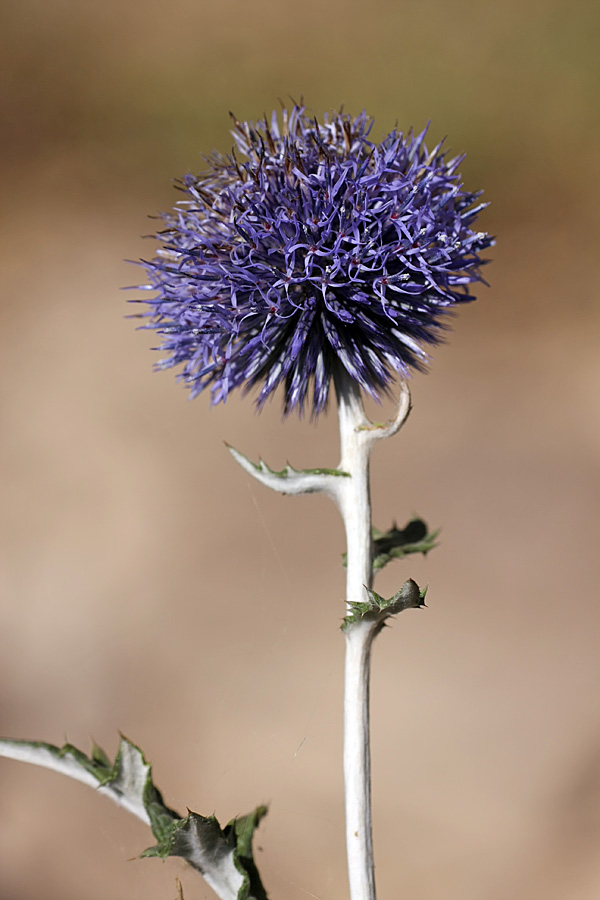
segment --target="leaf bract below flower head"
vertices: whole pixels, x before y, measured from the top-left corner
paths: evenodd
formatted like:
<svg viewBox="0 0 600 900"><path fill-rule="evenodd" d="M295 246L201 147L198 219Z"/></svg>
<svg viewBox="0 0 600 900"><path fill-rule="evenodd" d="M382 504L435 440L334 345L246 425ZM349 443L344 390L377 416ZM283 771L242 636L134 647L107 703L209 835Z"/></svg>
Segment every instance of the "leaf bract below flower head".
<svg viewBox="0 0 600 900"><path fill-rule="evenodd" d="M478 193L464 192L458 171L460 158L447 160L439 145L429 153L422 134L391 132L379 145L370 140L371 123L364 112L355 118L341 112L318 122L299 105L255 124L233 120L236 148L230 156L212 155L203 174L185 176L180 185L187 197L164 217L164 229L157 236L163 245L152 260L143 263L156 296L149 300L149 326L161 334L165 357L158 368L183 366L181 374L194 396L209 386L213 404L224 400L233 388L258 388L258 407L282 384L285 412L309 406L315 415L325 408L333 375L344 373L376 400L400 377L426 365L426 346L438 342L446 314L460 304L474 299L468 286L480 280L481 251L494 241L472 227L481 207Z"/></svg>

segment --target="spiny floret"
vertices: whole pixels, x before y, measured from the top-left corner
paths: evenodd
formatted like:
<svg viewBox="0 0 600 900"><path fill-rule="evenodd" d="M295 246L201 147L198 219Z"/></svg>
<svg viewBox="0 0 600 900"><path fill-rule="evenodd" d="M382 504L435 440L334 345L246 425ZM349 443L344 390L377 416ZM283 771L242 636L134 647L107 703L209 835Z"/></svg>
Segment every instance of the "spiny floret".
<svg viewBox="0 0 600 900"><path fill-rule="evenodd" d="M483 205L477 201L481 193L464 192L458 172L461 156L447 161L440 145L428 153L422 134L392 132L378 145L369 139L372 123L364 112L354 119L342 111L321 122L308 116L301 105L252 125L233 118L236 149L228 156L212 154L202 175L186 175L179 185L188 197L163 217L166 227L157 237L164 243L154 259L144 263L155 297L149 300L151 324L164 337L161 349L169 354L158 367L184 366L181 374L194 396L210 385L213 404L225 400L231 389L259 387L257 402L259 408L279 385L284 385L284 412L309 405L316 416L326 405L332 378L343 371L370 395L378 399L400 377L427 364L426 345L438 343L446 314L459 304L473 300L467 286L480 280L480 251L494 243L488 235L471 229Z"/></svg>

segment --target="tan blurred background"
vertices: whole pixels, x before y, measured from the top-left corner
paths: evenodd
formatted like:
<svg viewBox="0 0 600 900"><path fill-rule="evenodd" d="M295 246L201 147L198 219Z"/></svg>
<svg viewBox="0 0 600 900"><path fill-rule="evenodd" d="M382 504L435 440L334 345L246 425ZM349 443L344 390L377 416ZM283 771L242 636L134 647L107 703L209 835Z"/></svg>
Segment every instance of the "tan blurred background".
<svg viewBox="0 0 600 900"><path fill-rule="evenodd" d="M600 335L598 272L600 10L591 2L507 0L503 3L321 0L267 2L25 0L3 4L0 36L2 137L1 478L0 734L88 745L91 736L114 754L120 729L145 749L169 804L227 819L267 800L272 808L258 836L258 862L273 900L346 898L341 776L342 530L333 506L321 498L281 498L252 482L229 458L222 440L273 465L336 465L335 416L318 424L281 419L278 400L258 418L247 398L210 411L205 396L190 404L171 374L152 374L154 336L136 330L119 288L140 279L123 261L153 252L139 237L154 227L146 217L176 201L171 178L202 166L201 152L230 149L228 110L255 119L292 94L318 113L340 106L376 116L374 135L431 121L432 141L446 134L452 152L469 152L463 170L468 188L484 187L492 205L480 224L500 236L478 303L461 311L450 343L436 352L430 375L414 378L414 411L403 434L375 451L374 522L383 528L416 512L443 529L442 544L428 559L390 566L377 581L380 593L392 593L409 574L430 586L428 611L404 615L376 646L373 691L374 810L378 885L382 900L593 900L600 897L600 624L598 546ZM0 899L13 900L174 900L178 874L187 900L212 897L202 880L178 861L130 861L152 841L147 829L85 788L44 771L0 759Z"/></svg>

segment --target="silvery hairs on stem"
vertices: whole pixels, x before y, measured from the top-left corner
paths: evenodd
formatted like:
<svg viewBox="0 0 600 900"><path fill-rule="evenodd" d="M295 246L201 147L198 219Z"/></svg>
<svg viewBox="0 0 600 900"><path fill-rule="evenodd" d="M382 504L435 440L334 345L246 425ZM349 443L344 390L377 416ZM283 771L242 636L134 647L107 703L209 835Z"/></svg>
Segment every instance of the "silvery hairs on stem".
<svg viewBox="0 0 600 900"><path fill-rule="evenodd" d="M431 550L437 538L419 518L381 533L371 527L369 457L374 442L397 433L410 413L409 373L427 367L427 347L438 343L456 306L474 300L470 287L481 280L482 253L494 239L472 227L483 206L479 192L464 191L458 171L462 157L447 158L441 144L428 151L425 135L392 131L379 144L370 139L373 122L364 112L354 118L341 111L319 121L298 104L253 124L232 116L235 147L229 155L211 154L201 175L188 174L177 184L184 197L163 218L155 257L140 263L148 280L137 288L148 292L142 327L155 330L161 337L159 369L175 367L194 397L209 387L212 404L224 402L232 389L255 390L258 409L281 387L285 414L308 409L314 419L325 410L333 384L339 411L341 458L337 468L271 470L263 461L253 463L230 446L235 460L261 483L283 493L323 492L334 500L344 520L347 542L344 564L347 571L346 614L342 626L346 641L344 720L344 768L348 867L351 900L375 900L370 791L369 678L371 643L391 615L424 605L425 594L411 578L388 600L372 590L373 574L391 560ZM0 741L0 754L52 768L97 788L151 826L157 844L144 855L181 856L200 872L221 900L267 900L253 857L251 838L266 810L262 806L222 828L215 818L191 813L184 818L165 806L141 751L124 738L114 763L96 746L89 758L73 747L21 741ZM390 423L376 426L364 414L363 393L379 401L399 384L398 411Z"/></svg>

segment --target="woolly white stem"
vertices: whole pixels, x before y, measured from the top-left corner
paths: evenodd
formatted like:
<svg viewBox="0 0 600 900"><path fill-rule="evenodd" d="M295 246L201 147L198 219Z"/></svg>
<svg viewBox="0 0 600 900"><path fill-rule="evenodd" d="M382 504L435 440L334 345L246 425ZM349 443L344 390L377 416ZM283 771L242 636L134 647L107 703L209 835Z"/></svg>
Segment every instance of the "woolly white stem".
<svg viewBox="0 0 600 900"><path fill-rule="evenodd" d="M344 766L347 852L350 893L351 900L376 900L372 836L369 724L369 696L370 650L373 638L373 623L361 623L345 632L346 645L344 717ZM370 442L364 440L365 431L370 424L366 418L359 389L349 380L337 384L341 453L340 469L350 475L338 500L346 531L347 545L347 604L365 601L365 587L372 585L372 551L369 473Z"/></svg>
<svg viewBox="0 0 600 900"><path fill-rule="evenodd" d="M349 883L351 900L376 900L372 838L369 711L370 654L374 631L373 624L366 625L362 623L346 633L345 697L344 704L344 766L346 821L346 837Z"/></svg>
<svg viewBox="0 0 600 900"><path fill-rule="evenodd" d="M371 587L372 577L371 519L369 473L370 441L366 440L371 423L366 417L359 388L349 379L336 382L340 434L341 456L338 469L351 475L344 481L338 500L346 531L347 545L347 603L364 601L364 586Z"/></svg>
<svg viewBox="0 0 600 900"><path fill-rule="evenodd" d="M273 471L263 462L253 463L231 447L230 451L238 463L257 480L278 492L293 494L319 491L328 494L338 505L345 525L347 544L347 611L352 613L352 604L366 601L365 587L372 586L372 539L369 476L370 447L378 440L394 435L406 420L411 408L409 388L402 382L397 413L387 425L374 425L365 416L360 389L348 375L338 373L335 382L340 430L341 460L338 469L297 471L288 466L280 472ZM381 627L381 621L366 619L345 626L346 650L344 716L344 767L348 868L351 900L376 900L372 840L369 723L369 697L370 653L373 640ZM410 605L422 605L413 598Z"/></svg>
<svg viewBox="0 0 600 900"><path fill-rule="evenodd" d="M344 766L347 852L350 893L351 900L376 900L372 835L369 701L370 659L372 643L381 626L372 621L362 620L345 629L346 647L344 712ZM401 426L410 412L410 395L407 387L403 385L396 419L386 427L373 426L366 417L359 388L349 377L336 379L341 450L340 470L351 476L339 483L337 501L345 524L347 543L347 609L351 612L350 604L365 601L365 587L372 587L372 536L369 473L370 450L375 440L394 434Z"/></svg>

